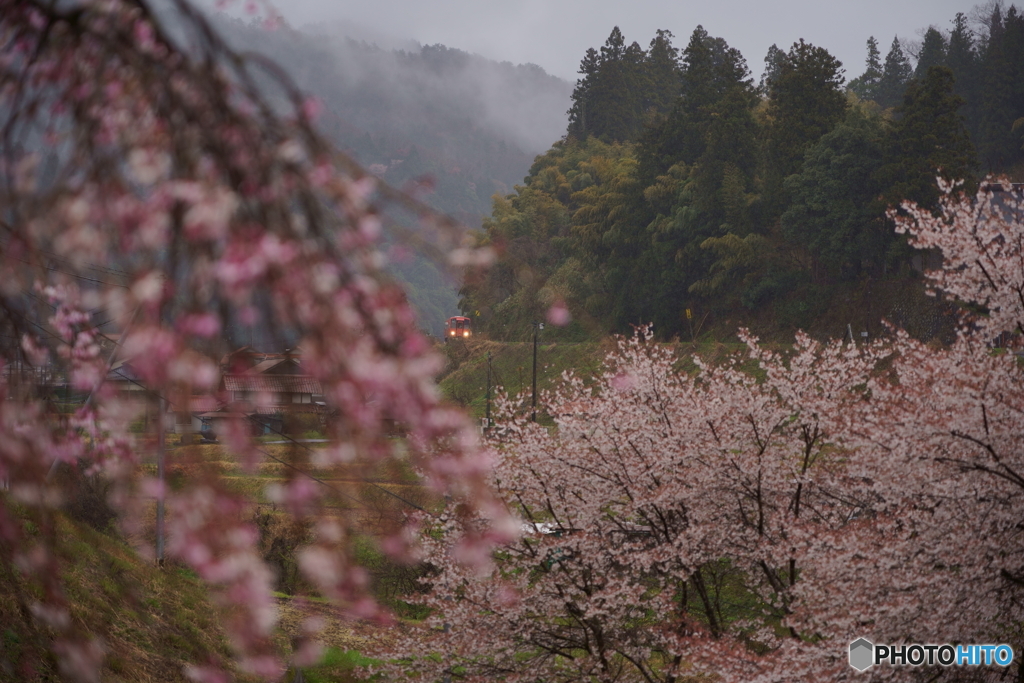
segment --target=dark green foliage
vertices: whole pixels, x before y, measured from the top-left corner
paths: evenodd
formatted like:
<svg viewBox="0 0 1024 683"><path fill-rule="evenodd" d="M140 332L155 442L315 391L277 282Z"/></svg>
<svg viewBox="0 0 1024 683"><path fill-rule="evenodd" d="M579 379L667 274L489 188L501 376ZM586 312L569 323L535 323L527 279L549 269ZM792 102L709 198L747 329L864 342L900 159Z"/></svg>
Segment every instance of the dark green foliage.
<svg viewBox="0 0 1024 683"><path fill-rule="evenodd" d="M670 116L659 126L651 127L638 149L638 193L630 207L639 236L639 250L633 264L622 263L609 272L618 279L608 285L617 298L615 324L617 328L646 319L671 332L681 330L683 302L692 299L691 287L707 270L713 258L700 246L705 240L731 232L745 234L750 230L757 157L757 126L753 113L758 100L746 63L739 52L698 25L684 51L681 94Z"/></svg>
<svg viewBox="0 0 1024 683"><path fill-rule="evenodd" d="M1024 19L1012 5L1003 17L999 4L993 10L988 23L989 33L980 58L980 67L982 74L976 137L979 159L983 167L989 169L1007 169L1024 160L1017 143L1020 137L1013 131L1014 121L1024 113Z"/></svg>
<svg viewBox="0 0 1024 683"><path fill-rule="evenodd" d="M939 194L935 179L938 174L948 180L967 180L966 190L971 191L974 186L973 175L977 164L973 149L962 116L958 113L963 100L954 93L952 72L946 67L931 67L923 82L912 82L907 89L903 102L897 109L899 118L894 125L890 141L887 147L887 160L875 178L884 190L885 204L896 205L906 199L927 207L936 207Z"/></svg>
<svg viewBox="0 0 1024 683"><path fill-rule="evenodd" d="M933 27L929 27L924 36L914 73L916 79L923 80L931 66L940 66L945 64L947 57L947 41L940 31Z"/></svg>
<svg viewBox="0 0 1024 683"><path fill-rule="evenodd" d="M989 14L982 19L980 36L973 31L966 16L962 12L955 15L947 40L934 28L926 32L915 77L923 83L931 66L942 65L952 70L953 92L963 100L959 111L964 117L965 128L977 151L980 168L987 173L1012 173L1019 180L1024 168L1024 155L1020 151L1019 137L1012 127L1024 111L1024 18L1013 4L1007 10L999 3L988 6Z"/></svg>
<svg viewBox="0 0 1024 683"><path fill-rule="evenodd" d="M678 51L671 43L673 36L670 31L659 30L646 52L635 41L628 46L619 28L615 27L599 52L591 48L586 52L579 69L581 76L572 95L573 104L569 112L568 136L580 140L592 135L606 142L635 140L640 134L645 123L669 112L679 91L679 74Z"/></svg>
<svg viewBox="0 0 1024 683"><path fill-rule="evenodd" d="M948 36L932 26L925 32L913 76L920 86L925 82L932 67L943 66L952 72L953 93L961 98L959 112L964 118L964 128L977 152L980 169L986 173L1002 174L1011 172L1018 181L1024 169L1024 156L1021 152L1019 133L1013 129L1014 123L1024 112L1024 19L1017 7L995 3L987 6L988 14L980 20L980 33L976 34L964 12L953 18ZM903 93L899 85L908 64L898 45L895 41L886 62L885 72L874 99L884 107L900 104ZM864 99L869 99L857 79L850 87Z"/></svg>
<svg viewBox="0 0 1024 683"><path fill-rule="evenodd" d="M646 54L635 41L627 47L622 33L616 25L599 53L589 50L581 63L580 71L582 75L572 96L573 105L569 112L570 119L568 132L571 137L581 138L592 135L606 141L620 141L634 139L642 127L647 80L644 67Z"/></svg>
<svg viewBox="0 0 1024 683"><path fill-rule="evenodd" d="M630 146L604 143L592 136L583 141L570 139L555 144L548 153L539 157L516 195L495 198L493 216L485 221L479 243L493 247L499 255L498 262L480 277L464 283L460 308L475 319L475 325L496 339L521 340L535 320L543 320L547 308L560 299L571 307L575 323L568 329L552 329L548 337L576 333L576 327L603 316L609 300L604 294L602 274L594 269L595 260L615 259L628 244L627 212L621 209L634 165Z"/></svg>
<svg viewBox="0 0 1024 683"><path fill-rule="evenodd" d="M601 64L599 56L596 50L592 48L588 48L582 61L578 72L581 76L572 95L573 104L568 113L569 117L568 136L574 138L585 138L592 128L588 110L594 108L594 94Z"/></svg>
<svg viewBox="0 0 1024 683"><path fill-rule="evenodd" d="M904 92L913 75L912 67L900 44L898 37L894 37L891 47L886 57L882 74L878 84L874 100L885 109L900 104Z"/></svg>
<svg viewBox="0 0 1024 683"><path fill-rule="evenodd" d="M601 80L604 62L627 61L625 41L616 30L601 51L589 50L583 61L569 137L539 159L518 194L498 201L482 241L498 248L499 262L487 277L464 288L463 310L480 313L483 328L498 339L521 339L553 300L567 304L575 322L570 335L629 331L630 325L653 321L660 335L690 334L685 309L718 330L745 323L768 333L790 334L796 326L844 334L848 323L870 330L883 315L906 322L918 335L943 338L951 322L937 303L925 297L907 241L893 232L885 212L907 200L933 207L937 199L936 176L976 184L973 134L990 169L1020 164L1024 129L1024 30L1016 8L991 14L985 39L977 40L960 14L947 40L936 28L926 32L916 73L897 39L883 62L876 40L869 38L866 70L844 90L841 64L824 49L799 41L785 54L774 45L765 58L765 73L756 89L742 55L698 25L681 53L671 47L670 34L659 32L645 57L640 99L646 112L636 145L601 144L588 106L609 96L589 89ZM677 91L668 113L657 113ZM970 102L957 93L976 93Z"/></svg>
<svg viewBox="0 0 1024 683"><path fill-rule="evenodd" d="M769 48L764 60L764 68L758 88L758 93L762 96L766 96L770 90L772 83L778 75L781 69L782 63L785 58L785 54L776 44L772 44Z"/></svg>
<svg viewBox="0 0 1024 683"><path fill-rule="evenodd" d="M680 94L671 113L664 122L652 128L643 140L639 157L642 180L648 183L676 163L693 164L706 155L709 145L719 148L728 147L734 151L733 157L745 157L742 162L749 172L752 159L752 133L753 121L750 114L755 102L755 96L746 62L738 51L730 47L720 38L714 38L698 25L683 52ZM723 141L723 134L729 127L742 136L731 141ZM719 119L724 116L733 120L719 124Z"/></svg>
<svg viewBox="0 0 1024 683"><path fill-rule="evenodd" d="M962 13L957 13L952 22L952 28L949 35L945 66L953 72L955 94L964 99L964 106L961 112L966 117L968 128L972 138L976 139L978 127L976 123L978 111L979 79L979 62L975 42L975 36L969 25L967 17Z"/></svg>
<svg viewBox="0 0 1024 683"><path fill-rule="evenodd" d="M620 30L616 26L600 52L600 69L598 78L591 90L592 102L590 114L590 133L606 141L631 140L639 131L642 124L642 94L643 78L641 70L644 54L637 43L631 43L627 48Z"/></svg>
<svg viewBox="0 0 1024 683"><path fill-rule="evenodd" d="M877 90L882 77L882 68L877 40L872 36L867 39L867 49L868 53L864 73L850 82L848 87L863 100L875 100L877 96Z"/></svg>
<svg viewBox="0 0 1024 683"><path fill-rule="evenodd" d="M974 73L976 65L976 52L973 32L969 26L967 18L963 13L957 13L953 21L948 43L946 66L950 68L958 85L957 94L963 96L967 94L967 85Z"/></svg>
<svg viewBox="0 0 1024 683"><path fill-rule="evenodd" d="M799 170L805 152L844 117L847 102L843 89L842 64L824 49L801 40L791 47L769 92L767 132L767 167L765 171L766 193L773 198L772 214L781 214L785 201L783 179Z"/></svg>
<svg viewBox="0 0 1024 683"><path fill-rule="evenodd" d="M844 121L823 137L808 151L801 172L788 178L785 184L792 200L781 220L784 237L794 244L804 245L810 255L812 279L818 283L857 278L865 267L880 270L886 263L886 253L897 237L884 221L884 208L875 200L883 189L875 177L884 160L886 137L881 121L852 109Z"/></svg>
<svg viewBox="0 0 1024 683"><path fill-rule="evenodd" d="M671 110L680 90L680 62L679 49L672 45L673 34L666 30L658 30L655 37L651 41L647 52L645 74L647 82L644 92L644 100L643 105L645 113L652 115L662 114Z"/></svg>
<svg viewBox="0 0 1024 683"><path fill-rule="evenodd" d="M766 300L790 287L801 275L795 264L787 261L780 251L778 242L760 234L750 234L742 239L731 232L721 237L710 237L699 246L714 261L707 270L707 275L690 285L689 291L704 298L720 310L741 307L752 311Z"/></svg>

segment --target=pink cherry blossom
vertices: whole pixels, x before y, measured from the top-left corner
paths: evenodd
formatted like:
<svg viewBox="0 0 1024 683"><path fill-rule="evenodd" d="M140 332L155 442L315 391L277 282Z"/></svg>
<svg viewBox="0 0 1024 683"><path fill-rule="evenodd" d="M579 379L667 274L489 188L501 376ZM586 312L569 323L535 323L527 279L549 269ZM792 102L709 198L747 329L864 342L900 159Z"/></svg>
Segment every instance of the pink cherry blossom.
<svg viewBox="0 0 1024 683"><path fill-rule="evenodd" d="M571 320L571 316L568 309L562 301L558 301L547 309L546 318L549 323L556 326L566 326Z"/></svg>
<svg viewBox="0 0 1024 683"><path fill-rule="evenodd" d="M208 584L241 670L264 679L279 679L290 653L277 651L271 638L276 620L272 573L258 554L249 501L206 474L171 489L139 476L138 465L152 439L138 441L128 428L140 409L118 393L112 378L123 377L172 409L192 405L196 392L223 405L226 417L217 435L246 471L253 472L265 456L238 405L220 390L220 360L245 342L226 338L240 326L262 326L301 348L304 369L323 388L325 429L332 441L310 458L325 466L345 466L345 476L366 477L389 457L419 469L437 490L458 498L468 514L487 514L499 532L464 522L466 545L479 560L501 535L505 513L488 486L490 470L468 417L443 405L433 380L442 362L420 331L403 293L381 275L380 205L396 191L379 193L379 181L339 154L311 125L323 105L302 95L271 105L248 86L247 58L232 52L190 7L174 3L154 14L147 4L121 0L75 5L0 0L0 110L6 112L0 182L5 189L0 296L13 321L0 357L7 370L0 381L0 480L0 536L12 551L0 560L33 582L39 596L37 617L67 678L96 679L102 658L87 625L54 618L69 611L61 586L61 554L50 536L34 540L24 529L61 504L62 490L49 471L63 462L108 479L111 502L129 525L141 518L147 495L162 494L167 508L166 560L191 565ZM369 575L353 563L348 534L326 525L300 554L303 569L321 592L355 614L379 616L369 596ZM336 494L300 471L280 491L285 512L299 520L336 519ZM65 379L89 398L70 416L55 412L43 397ZM393 555L416 559L419 522L411 517L406 529L394 529ZM59 151L25 149L24 130L49 131ZM187 673L197 680L225 680L213 663L195 662ZM397 425L408 437L399 454L391 436Z"/></svg>
<svg viewBox="0 0 1024 683"><path fill-rule="evenodd" d="M744 332L747 352L715 365L693 358L698 370L692 377L675 371L677 358L645 330L620 341L596 387L572 375L541 399L555 425L532 422L527 399L503 399L491 437L497 462L491 482L522 521L523 535L472 568L453 561L474 551L457 533L455 513L428 527L424 542L429 563L439 569L423 602L434 610L429 630L399 635L384 657L400 657L402 677L433 681L455 671L466 681L596 680L852 681L864 678L846 663L849 643L863 636L876 643L1010 643L1019 652L1024 548L1017 530L1024 510L1024 377L1016 356L991 350L990 341L1024 321L1024 264L1015 245L1024 244L1024 228L1011 202L982 194L975 199L947 196L941 217L911 206L900 224L924 249L940 245L947 260L932 282L943 293L986 306L985 317L964 318L962 335L948 348L932 348L895 329L873 344L820 343L799 334L790 353L772 352ZM919 680L925 670L895 667L876 671L885 680ZM1000 680L1001 670L975 671L979 680ZM484 529L492 523L484 514L476 522Z"/></svg>

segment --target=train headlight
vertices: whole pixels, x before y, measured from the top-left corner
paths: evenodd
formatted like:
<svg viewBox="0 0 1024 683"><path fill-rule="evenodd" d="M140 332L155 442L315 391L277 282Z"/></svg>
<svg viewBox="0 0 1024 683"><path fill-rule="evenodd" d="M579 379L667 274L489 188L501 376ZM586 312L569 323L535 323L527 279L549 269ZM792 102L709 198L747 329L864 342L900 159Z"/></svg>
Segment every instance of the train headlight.
<svg viewBox="0 0 1024 683"><path fill-rule="evenodd" d="M470 333L467 331L466 330L463 334L464 337L468 337Z"/></svg>

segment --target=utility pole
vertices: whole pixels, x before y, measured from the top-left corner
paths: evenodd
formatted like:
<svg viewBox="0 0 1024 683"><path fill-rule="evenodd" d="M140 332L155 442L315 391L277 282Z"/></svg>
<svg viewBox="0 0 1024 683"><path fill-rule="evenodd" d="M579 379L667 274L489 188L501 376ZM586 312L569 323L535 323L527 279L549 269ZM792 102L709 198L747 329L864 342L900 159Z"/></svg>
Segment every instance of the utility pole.
<svg viewBox="0 0 1024 683"><path fill-rule="evenodd" d="M446 668L442 681L445 683L451 683L451 670ZM443 633L447 634L451 632L451 625L447 622L443 622Z"/></svg>
<svg viewBox="0 0 1024 683"><path fill-rule="evenodd" d="M537 388L537 354L538 332L544 329L544 322L536 322L532 324L534 328L533 339L533 359L532 382L532 421L536 422Z"/></svg>
<svg viewBox="0 0 1024 683"><path fill-rule="evenodd" d="M157 446L157 466L158 482L156 520L156 552L158 566L163 566L164 562L164 498L165 476L165 430L164 421L166 410L166 400L161 396L158 400L158 414L157 419L158 423Z"/></svg>
<svg viewBox="0 0 1024 683"><path fill-rule="evenodd" d="M490 428L491 424L491 354L489 350L487 353L487 376L486 399L485 426L485 432Z"/></svg>

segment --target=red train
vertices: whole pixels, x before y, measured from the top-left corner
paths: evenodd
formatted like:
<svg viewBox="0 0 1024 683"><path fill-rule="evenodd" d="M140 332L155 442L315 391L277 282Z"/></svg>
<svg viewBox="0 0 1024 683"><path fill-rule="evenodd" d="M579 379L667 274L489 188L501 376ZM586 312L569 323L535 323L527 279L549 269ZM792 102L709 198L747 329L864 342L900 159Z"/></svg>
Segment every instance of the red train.
<svg viewBox="0 0 1024 683"><path fill-rule="evenodd" d="M471 326L471 322L469 318L461 316L453 316L447 320L445 328L445 338L450 339L454 338L465 339L471 337L472 333Z"/></svg>

